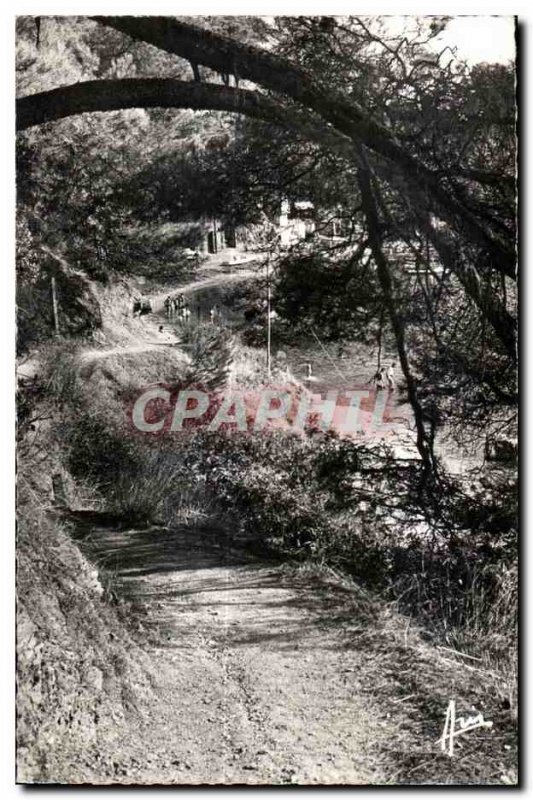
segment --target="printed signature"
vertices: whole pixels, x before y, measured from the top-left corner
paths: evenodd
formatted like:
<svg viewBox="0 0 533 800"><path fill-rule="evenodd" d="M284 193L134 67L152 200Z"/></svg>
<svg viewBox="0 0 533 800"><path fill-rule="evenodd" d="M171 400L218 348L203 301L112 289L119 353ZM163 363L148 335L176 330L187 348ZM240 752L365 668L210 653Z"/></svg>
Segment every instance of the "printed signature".
<svg viewBox="0 0 533 800"><path fill-rule="evenodd" d="M456 710L455 701L451 700L448 705L442 737L436 742L440 745L443 752L447 751L450 758L454 753L454 742L456 738L470 731L481 728L485 728L489 729L493 727L493 722L485 720L482 713L465 718L461 717L456 718Z"/></svg>

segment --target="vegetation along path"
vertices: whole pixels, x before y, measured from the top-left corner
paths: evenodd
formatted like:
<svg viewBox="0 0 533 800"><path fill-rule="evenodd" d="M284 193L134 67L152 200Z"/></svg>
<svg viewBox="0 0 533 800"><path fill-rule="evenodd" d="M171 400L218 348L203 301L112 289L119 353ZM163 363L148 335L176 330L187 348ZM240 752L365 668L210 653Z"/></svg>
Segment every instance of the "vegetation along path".
<svg viewBox="0 0 533 800"><path fill-rule="evenodd" d="M419 781L435 772L436 762L442 761L440 774L468 782L479 768L475 752L501 746L501 733L473 732L460 757L452 761L442 754L438 742L449 697L460 685L464 703L479 705L478 684L450 654L425 644L407 621L338 577L261 562L230 548L209 528L118 530L100 525L80 526L82 548L104 573L111 575L118 601L129 601L141 611L139 625L151 643L158 703L152 706L142 725L122 732L119 771L125 783L358 784ZM502 782L502 767L495 760L484 780Z"/></svg>

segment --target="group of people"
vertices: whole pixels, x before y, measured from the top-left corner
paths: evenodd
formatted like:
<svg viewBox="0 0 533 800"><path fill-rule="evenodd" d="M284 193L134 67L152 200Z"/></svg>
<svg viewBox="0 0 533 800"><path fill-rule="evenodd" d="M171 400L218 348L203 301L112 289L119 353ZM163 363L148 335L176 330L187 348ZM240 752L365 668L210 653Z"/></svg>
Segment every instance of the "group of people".
<svg viewBox="0 0 533 800"><path fill-rule="evenodd" d="M395 390L395 362L392 362L388 367L380 366L373 377L373 382L376 386L376 390L380 390L385 388L385 382L387 382L388 388L390 390Z"/></svg>
<svg viewBox="0 0 533 800"><path fill-rule="evenodd" d="M164 301L164 307L167 320L172 321L177 320L188 324L192 316L192 312L182 293L174 295L168 295ZM215 304L209 311L209 319L212 324L222 324L222 315L219 307ZM196 311L199 321L201 314L200 304L196 307Z"/></svg>
<svg viewBox="0 0 533 800"><path fill-rule="evenodd" d="M167 296L164 301L164 306L167 319L171 320L175 319L183 321L186 323L190 322L191 312L188 304L185 300L183 294L181 293L174 296Z"/></svg>

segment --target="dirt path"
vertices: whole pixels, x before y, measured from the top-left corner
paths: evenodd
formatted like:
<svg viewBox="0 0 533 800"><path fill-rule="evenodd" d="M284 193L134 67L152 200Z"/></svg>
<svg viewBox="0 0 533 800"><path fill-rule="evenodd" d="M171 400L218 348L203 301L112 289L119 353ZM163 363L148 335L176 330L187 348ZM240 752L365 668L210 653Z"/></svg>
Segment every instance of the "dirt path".
<svg viewBox="0 0 533 800"><path fill-rule="evenodd" d="M144 729L123 731L121 774L142 783L367 784L382 781L391 768L386 739L396 737L396 725L376 704L372 684L362 689L359 675L365 657L353 632L361 621L339 607L339 598L313 580L289 578L280 567L253 562L213 544L208 534L153 529L142 532L93 531L90 544L84 545L92 559L114 571L118 593L143 605L144 624L162 645L152 647L157 670L154 681L161 704L150 710ZM151 759L141 756L147 740Z"/></svg>
<svg viewBox="0 0 533 800"><path fill-rule="evenodd" d="M81 361L86 363L107 358L116 355L130 354L146 352L166 346L176 346L180 344L180 338L171 325L170 330L164 309L164 299L169 295L175 295L178 291L184 295L191 295L200 290L242 281L255 275L255 271L248 269L231 274L221 273L195 281L178 288L155 294L149 295L153 310L153 314L139 319L139 327L136 335L130 336L130 341L112 347L86 349L80 357ZM163 334L158 331L160 324L165 324ZM32 364L34 371L38 368Z"/></svg>
<svg viewBox="0 0 533 800"><path fill-rule="evenodd" d="M174 295L180 293L184 295L191 295L198 291L241 281L253 277L257 276L257 268L255 269L241 269L235 272L229 273L219 273L181 286L177 286L163 292L149 295L155 313L162 313L164 300L169 295Z"/></svg>
<svg viewBox="0 0 533 800"><path fill-rule="evenodd" d="M138 708L133 723L99 734L100 749L112 755L111 765L85 777L98 783L233 784L323 784L508 783L502 756L517 746L493 676L424 640L411 622L356 586L257 560L217 539L217 532L208 528L117 530L90 525L81 541L82 550L111 578L116 595L130 602L145 648L152 654L154 695ZM469 734L454 760L442 753L438 741L442 733L447 705L453 696L463 714L481 710L495 726Z"/></svg>

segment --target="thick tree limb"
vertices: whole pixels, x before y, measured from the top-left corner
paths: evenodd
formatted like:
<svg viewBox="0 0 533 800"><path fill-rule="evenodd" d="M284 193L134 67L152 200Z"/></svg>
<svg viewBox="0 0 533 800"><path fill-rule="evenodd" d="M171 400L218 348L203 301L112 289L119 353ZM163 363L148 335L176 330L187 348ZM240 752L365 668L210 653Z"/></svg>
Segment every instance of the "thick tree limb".
<svg viewBox="0 0 533 800"><path fill-rule="evenodd" d="M303 70L286 60L262 50L169 17L96 16L94 20L166 51L201 64L222 73L231 73L283 94L311 109L356 143L362 142L370 149L391 160L402 168L407 182L425 191L435 204L435 209L448 223L490 254L494 268L512 278L516 279L516 255L514 246L508 246L491 236L468 209L442 185L439 177L400 146L387 129L375 121L355 102L334 91L331 86L322 87Z"/></svg>
<svg viewBox="0 0 533 800"><path fill-rule="evenodd" d="M353 158L356 151L352 141L327 125L318 117L293 105L285 105L259 93L214 84L168 79L147 78L86 81L17 99L17 131L82 113L111 111L134 108L171 108L210 109L242 114L279 125L321 145L335 150L345 158Z"/></svg>
<svg viewBox="0 0 533 800"><path fill-rule="evenodd" d="M212 109L240 113L285 127L339 153L344 157L351 159L357 158L357 148L351 140L333 129L316 116L293 105L284 105L262 94L211 84L178 81L170 79L122 79L116 80L84 82L21 98L17 102L17 130L86 112L107 111L141 107ZM475 275L464 267L442 233L436 231L429 221L426 209L417 213L419 223L446 265L459 279L468 294L492 326L512 358L516 358L516 339L514 322L506 310L493 299L481 295L480 287Z"/></svg>
<svg viewBox="0 0 533 800"><path fill-rule="evenodd" d="M351 140L333 129L314 115L291 105L284 105L258 93L210 84L177 81L170 79L123 79L117 80L84 82L21 98L17 102L17 130L85 112L106 111L142 107L213 109L239 113L278 124L352 159L357 156L357 149ZM417 214L418 222L446 265L459 279L467 293L493 328L512 358L516 359L516 338L515 323L506 310L493 298L482 295L479 281L471 270L465 268L442 232L436 232L427 215L427 210L422 213L419 208Z"/></svg>

